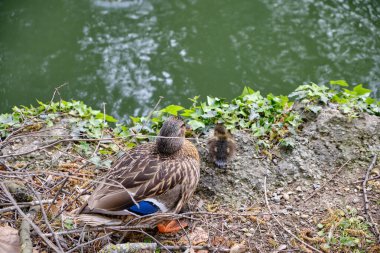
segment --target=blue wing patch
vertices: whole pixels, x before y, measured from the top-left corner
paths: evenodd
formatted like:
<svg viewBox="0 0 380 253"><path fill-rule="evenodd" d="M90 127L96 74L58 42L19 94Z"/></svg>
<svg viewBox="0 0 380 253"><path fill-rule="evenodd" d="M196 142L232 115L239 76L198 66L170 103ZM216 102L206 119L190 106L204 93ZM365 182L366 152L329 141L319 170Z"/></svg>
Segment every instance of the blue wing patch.
<svg viewBox="0 0 380 253"><path fill-rule="evenodd" d="M132 206L127 209L127 210L137 214L140 215L147 215L155 213L161 209L151 202L147 201L141 201L137 203L139 204L139 206L135 205Z"/></svg>

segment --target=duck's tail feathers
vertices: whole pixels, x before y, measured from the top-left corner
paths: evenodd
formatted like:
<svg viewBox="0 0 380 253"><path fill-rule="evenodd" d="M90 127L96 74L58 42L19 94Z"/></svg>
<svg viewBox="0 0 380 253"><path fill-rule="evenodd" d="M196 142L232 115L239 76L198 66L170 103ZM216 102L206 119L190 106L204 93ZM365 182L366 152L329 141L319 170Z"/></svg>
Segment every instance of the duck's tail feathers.
<svg viewBox="0 0 380 253"><path fill-rule="evenodd" d="M81 214L75 217L75 222L85 224L93 227L100 226L115 226L122 225L123 223L121 219L111 218L99 215L93 214Z"/></svg>
<svg viewBox="0 0 380 253"><path fill-rule="evenodd" d="M224 160L217 159L216 161L215 159L215 163L217 166L218 167L223 169L226 168L227 164L227 162L228 161Z"/></svg>

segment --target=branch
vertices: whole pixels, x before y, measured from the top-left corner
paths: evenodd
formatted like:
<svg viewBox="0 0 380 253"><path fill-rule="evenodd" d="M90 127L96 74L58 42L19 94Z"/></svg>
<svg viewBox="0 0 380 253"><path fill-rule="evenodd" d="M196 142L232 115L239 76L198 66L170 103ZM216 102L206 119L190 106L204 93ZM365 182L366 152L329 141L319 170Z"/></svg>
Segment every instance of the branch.
<svg viewBox="0 0 380 253"><path fill-rule="evenodd" d="M53 250L57 252L61 252L59 248L46 237L35 223L22 211L13 197L10 193L7 188L3 182L1 182L0 185L5 194L16 208L19 213L33 228L37 233Z"/></svg>
<svg viewBox="0 0 380 253"><path fill-rule="evenodd" d="M20 239L21 253L32 253L33 251L33 244L30 235L30 223L26 220L28 219L23 218L20 227L19 231ZM39 210L39 206L33 206L29 211L27 215L31 220L33 220Z"/></svg>
<svg viewBox="0 0 380 253"><path fill-rule="evenodd" d="M369 176L376 162L377 158L377 154L376 153L373 157L372 161L367 170L365 176L364 180L362 184L363 193L364 203L364 210L367 217L367 221L368 221L372 230L372 231L377 238L378 243L380 243L380 234L378 229L376 225L373 220L371 213L369 211L370 207L369 202L367 195L367 192L366 187Z"/></svg>

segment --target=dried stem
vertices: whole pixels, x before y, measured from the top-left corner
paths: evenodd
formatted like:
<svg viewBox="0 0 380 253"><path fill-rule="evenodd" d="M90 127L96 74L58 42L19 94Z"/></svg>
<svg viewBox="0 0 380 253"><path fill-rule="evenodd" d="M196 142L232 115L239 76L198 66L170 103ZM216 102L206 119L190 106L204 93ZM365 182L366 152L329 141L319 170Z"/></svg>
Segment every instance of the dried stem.
<svg viewBox="0 0 380 253"><path fill-rule="evenodd" d="M364 203L364 211L367 217L367 221L368 221L372 230L372 231L377 238L378 243L380 243L380 235L379 230L376 225L373 219L369 209L370 209L369 201L368 199L366 185L367 187L367 183L370 173L372 170L376 162L377 158L377 154L376 153L373 157L372 161L367 170L362 184Z"/></svg>
<svg viewBox="0 0 380 253"><path fill-rule="evenodd" d="M61 252L59 248L45 236L36 224L22 211L13 197L10 193L7 188L3 182L2 183L1 181L0 186L5 194L16 208L19 213L33 228L40 237L56 252Z"/></svg>

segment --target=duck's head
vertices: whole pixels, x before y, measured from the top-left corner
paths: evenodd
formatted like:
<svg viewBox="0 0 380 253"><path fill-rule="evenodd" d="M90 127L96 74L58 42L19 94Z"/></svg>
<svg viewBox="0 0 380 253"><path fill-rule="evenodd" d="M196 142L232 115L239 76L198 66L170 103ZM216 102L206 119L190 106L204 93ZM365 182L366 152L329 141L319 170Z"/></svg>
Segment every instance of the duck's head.
<svg viewBox="0 0 380 253"><path fill-rule="evenodd" d="M162 154L169 155L174 153L181 149L185 139L185 135L186 127L184 122L180 119L176 117L170 117L164 122L159 134L159 136L165 137L163 138L158 137L156 143L158 152Z"/></svg>

